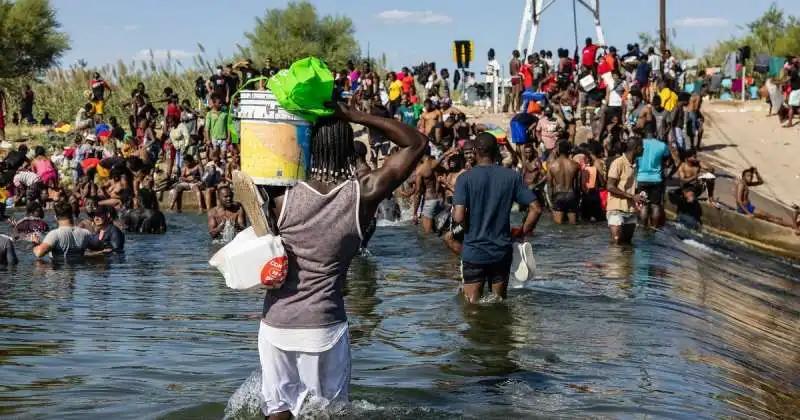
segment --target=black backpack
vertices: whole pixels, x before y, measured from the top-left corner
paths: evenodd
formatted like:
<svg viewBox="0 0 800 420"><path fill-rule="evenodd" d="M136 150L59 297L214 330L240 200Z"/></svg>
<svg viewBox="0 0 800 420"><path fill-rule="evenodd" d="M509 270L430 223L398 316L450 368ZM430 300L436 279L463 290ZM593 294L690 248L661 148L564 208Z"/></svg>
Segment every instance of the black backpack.
<svg viewBox="0 0 800 420"><path fill-rule="evenodd" d="M199 80L196 80L195 93L198 99L205 99L205 96L206 98L208 92L206 86L205 81L201 79L197 79Z"/></svg>

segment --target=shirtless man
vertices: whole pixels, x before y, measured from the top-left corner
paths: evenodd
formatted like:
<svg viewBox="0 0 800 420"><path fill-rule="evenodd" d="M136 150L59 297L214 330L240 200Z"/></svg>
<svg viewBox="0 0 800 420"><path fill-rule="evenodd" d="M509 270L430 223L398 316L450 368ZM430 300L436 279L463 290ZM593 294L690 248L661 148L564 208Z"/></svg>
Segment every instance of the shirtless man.
<svg viewBox="0 0 800 420"><path fill-rule="evenodd" d="M691 95L686 109L687 113L687 129L691 147L692 150L698 149L699 151L703 133L703 125L704 119L701 113L702 99L701 95L696 92Z"/></svg>
<svg viewBox="0 0 800 420"><path fill-rule="evenodd" d="M540 162L538 160L538 155L534 146L530 143L527 143L522 146L522 158L519 163L518 167L522 175L524 181L528 188L534 190L534 191L538 189L546 178Z"/></svg>
<svg viewBox="0 0 800 420"><path fill-rule="evenodd" d="M463 156L459 154L461 150L453 148L449 150L445 154L444 158L446 159L448 172L447 174L438 176L438 180L443 190L446 204L451 206L452 202L452 198L455 192L456 181L461 174L467 170L464 167L464 160Z"/></svg>
<svg viewBox="0 0 800 420"><path fill-rule="evenodd" d="M229 186L223 186L218 189L219 205L208 212L208 222L209 234L212 239L219 238L225 228L226 223L233 224L234 228L238 232L244 229L246 224L245 219L245 213L242 207L239 203L233 201L233 192Z"/></svg>
<svg viewBox="0 0 800 420"><path fill-rule="evenodd" d="M435 132L434 129L438 123L442 122L442 114L440 110L434 107L433 102L427 98L424 103L424 109L419 122L419 130L430 139L434 137Z"/></svg>
<svg viewBox="0 0 800 420"><path fill-rule="evenodd" d="M749 188L762 185L764 182L757 168L751 167L743 171L737 186L737 211L742 214L750 218L756 218L786 227L794 229L796 235L800 235L800 208L796 205L792 206L793 213L792 218L792 222L788 223L784 218L772 215L758 209L749 201Z"/></svg>
<svg viewBox="0 0 800 420"><path fill-rule="evenodd" d="M642 93L639 89L634 89L629 92L633 109L628 114L628 126L630 135L643 135L645 132L649 124L655 123L651 106L644 102Z"/></svg>
<svg viewBox="0 0 800 420"><path fill-rule="evenodd" d="M423 158L416 171L414 191L413 192L412 208L416 211L419 207L421 197L423 201L421 212L423 226L425 234L431 233L433 229L434 216L442 209L443 201L442 192L437 181L437 177L436 170L441 162L445 158L445 154L438 160L434 160L428 152ZM418 217L416 213L412 219L412 223L418 223Z"/></svg>
<svg viewBox="0 0 800 420"><path fill-rule="evenodd" d="M708 191L708 199L709 203L714 204L714 191L715 185L714 168L698 159L696 148L688 151L684 162L680 164L677 172L683 186L691 186L694 190L694 197L698 197L702 194L704 190Z"/></svg>
<svg viewBox="0 0 800 420"><path fill-rule="evenodd" d="M553 219L556 224L562 224L566 212L569 224L573 225L577 223L577 213L580 199L581 177L580 167L578 163L570 159L569 155L571 147L570 143L566 141L559 141L557 148L557 158L550 163L547 176L548 184L548 189L551 195L552 211Z"/></svg>

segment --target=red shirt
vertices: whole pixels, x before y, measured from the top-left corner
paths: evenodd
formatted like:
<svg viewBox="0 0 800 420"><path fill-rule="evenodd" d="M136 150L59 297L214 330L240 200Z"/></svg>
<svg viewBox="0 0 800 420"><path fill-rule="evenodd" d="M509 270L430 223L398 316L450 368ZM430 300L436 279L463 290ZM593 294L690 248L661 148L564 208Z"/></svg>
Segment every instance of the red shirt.
<svg viewBox="0 0 800 420"><path fill-rule="evenodd" d="M594 66L595 62L596 54L598 48L595 44L591 44L583 48L582 53L582 65L589 67Z"/></svg>
<svg viewBox="0 0 800 420"><path fill-rule="evenodd" d="M403 92L406 93L410 93L413 85L414 85L414 78L411 74L407 74L404 78L398 80L401 80L403 84Z"/></svg>
<svg viewBox="0 0 800 420"><path fill-rule="evenodd" d="M84 171L97 166L100 162L100 160L96 158L86 158L81 162L81 166Z"/></svg>
<svg viewBox="0 0 800 420"><path fill-rule="evenodd" d="M524 89L532 88L533 84L533 67L529 64L526 63L521 67L520 74L522 76Z"/></svg>
<svg viewBox="0 0 800 420"><path fill-rule="evenodd" d="M542 92L549 92L550 89L555 85L557 81L555 76L553 75L549 75L542 83L541 88Z"/></svg>
<svg viewBox="0 0 800 420"><path fill-rule="evenodd" d="M177 105L173 104L169 104L167 107L166 112L166 117L170 117L170 116L174 117L177 121L180 121L181 114L181 110Z"/></svg>

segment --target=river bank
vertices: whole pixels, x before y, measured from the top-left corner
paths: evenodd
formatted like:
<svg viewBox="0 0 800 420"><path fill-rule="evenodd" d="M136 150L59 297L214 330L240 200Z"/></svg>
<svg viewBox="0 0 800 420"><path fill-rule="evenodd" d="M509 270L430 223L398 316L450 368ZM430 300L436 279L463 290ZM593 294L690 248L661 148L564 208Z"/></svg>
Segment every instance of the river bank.
<svg viewBox="0 0 800 420"><path fill-rule="evenodd" d="M792 203L800 203L800 189L796 187L800 181L800 124L788 129L781 126L776 116L767 117L768 108L764 103L751 101L744 105L725 103L711 103L704 105L703 111L706 118L706 134L703 140L702 158L732 177L738 178L743 170L753 166L757 167L765 181L764 185L751 189L765 199L774 203L769 210L787 212ZM735 193L724 189L717 189L722 197L732 194L735 201Z"/></svg>

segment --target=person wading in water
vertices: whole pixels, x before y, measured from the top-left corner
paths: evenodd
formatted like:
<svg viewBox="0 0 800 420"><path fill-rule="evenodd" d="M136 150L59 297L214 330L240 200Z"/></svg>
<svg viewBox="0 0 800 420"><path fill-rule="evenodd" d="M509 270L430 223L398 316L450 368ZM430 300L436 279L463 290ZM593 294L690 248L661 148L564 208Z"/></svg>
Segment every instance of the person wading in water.
<svg viewBox="0 0 800 420"><path fill-rule="evenodd" d="M359 252L362 236L381 202L410 176L427 146L427 139L414 129L392 119L377 117L336 104L334 117L319 119L312 128L309 181L288 188L272 187L269 192L272 197L271 216L284 244L289 261L286 281L280 289L267 290L258 339L263 378L262 392L264 399L263 412L270 419L289 419L300 412L304 401L309 394L333 404L346 403L351 370L349 335L343 295L344 284L351 261ZM350 122L382 131L400 149L387 158L383 166L356 179L353 131Z"/></svg>
<svg viewBox="0 0 800 420"><path fill-rule="evenodd" d="M569 224L577 224L577 214L580 202L581 178L580 165L569 157L571 145L568 141L563 140L558 143L558 152L557 157L554 161L550 163L548 173L548 186L551 196L553 219L556 224L562 224L564 220L564 216L566 213Z"/></svg>
<svg viewBox="0 0 800 420"><path fill-rule="evenodd" d="M476 303L481 298L485 284L489 283L495 299L501 301L505 299L512 261L512 233L510 223L510 217L513 203L516 202L522 206L528 206L527 216L520 231L523 236L532 233L541 215L541 208L536 201L536 196L524 183L520 174L496 164L499 156L499 149L495 137L488 133L481 133L473 142L478 164L458 177L454 199L453 222L465 227L463 247L448 246L452 251L461 248L461 260L462 286L465 299L471 303ZM445 239L452 242L452 235Z"/></svg>
<svg viewBox="0 0 800 420"><path fill-rule="evenodd" d="M219 205L208 212L208 224L209 234L212 239L216 239L223 235L226 225L231 225L237 233L246 227L245 213L240 203L235 202L233 192L230 187L224 186L218 189Z"/></svg>
<svg viewBox="0 0 800 420"><path fill-rule="evenodd" d="M630 137L627 141L624 152L611 163L607 176L607 183L608 199L606 209L606 216L610 230L612 244L630 244L635 232L637 220L636 207L645 203L643 197L636 193L636 176L634 165L637 157L641 156L643 147L641 139L637 137Z"/></svg>

